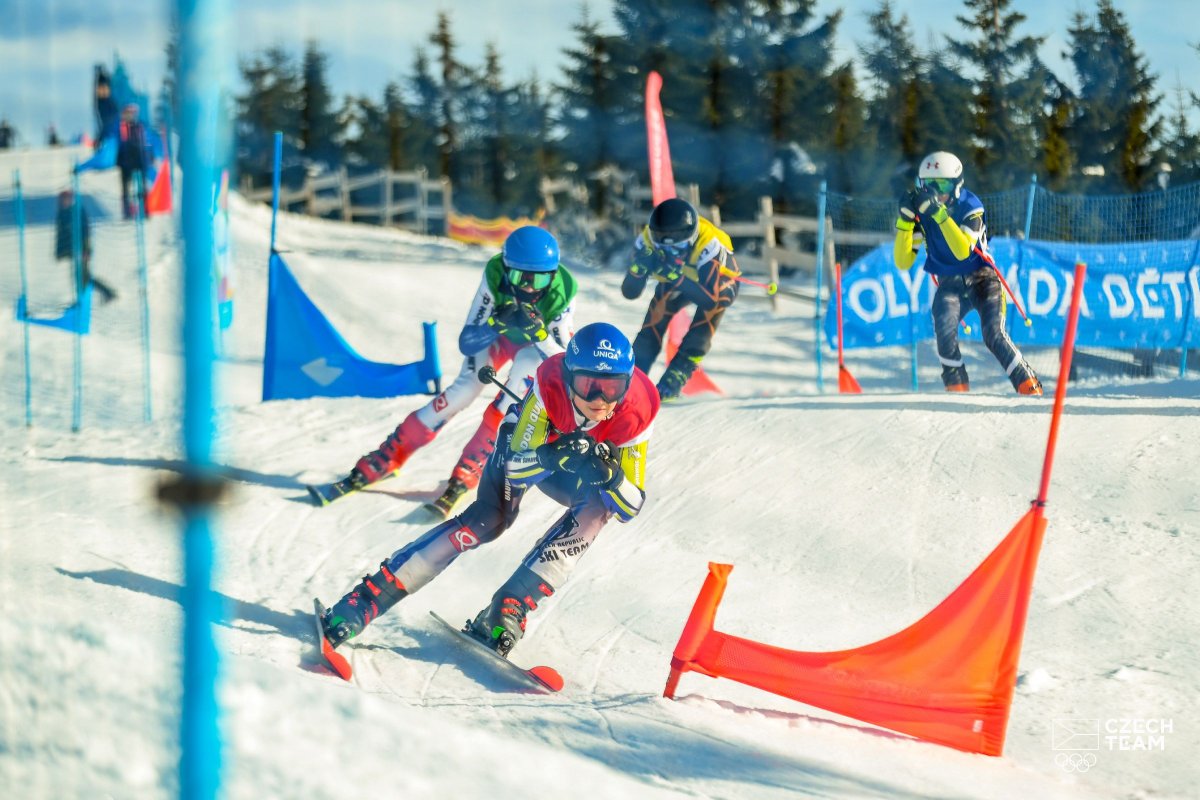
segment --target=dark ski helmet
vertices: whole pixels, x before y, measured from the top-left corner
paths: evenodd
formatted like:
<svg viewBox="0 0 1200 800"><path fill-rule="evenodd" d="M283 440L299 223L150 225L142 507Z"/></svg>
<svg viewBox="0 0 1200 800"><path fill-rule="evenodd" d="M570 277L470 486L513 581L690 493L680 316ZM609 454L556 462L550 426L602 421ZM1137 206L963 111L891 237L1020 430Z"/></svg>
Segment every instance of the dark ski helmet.
<svg viewBox="0 0 1200 800"><path fill-rule="evenodd" d="M685 245L694 244L698 235L699 223L699 216L694 207L686 201L678 198L670 198L658 204L650 214L648 225L651 240L657 246L673 249L680 249Z"/></svg>

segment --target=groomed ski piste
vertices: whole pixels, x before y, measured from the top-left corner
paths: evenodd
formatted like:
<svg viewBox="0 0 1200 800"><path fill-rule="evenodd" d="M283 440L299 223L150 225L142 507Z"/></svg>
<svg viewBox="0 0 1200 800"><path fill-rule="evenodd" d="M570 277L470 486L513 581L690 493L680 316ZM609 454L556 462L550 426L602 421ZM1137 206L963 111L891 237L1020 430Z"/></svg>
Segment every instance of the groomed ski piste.
<svg viewBox="0 0 1200 800"><path fill-rule="evenodd" d="M356 677L347 685L314 659L310 600L334 601L382 559L429 527L419 508L441 489L489 394L459 416L394 479L320 510L307 501L303 483L338 478L427 396L259 402L270 209L231 200L237 303L218 366L220 458L234 479L217 517L215 585L226 613L216 633L221 661L222 792L230 798L489 797L684 798L1191 798L1200 796L1200 645L1197 641L1200 508L1200 381L1073 384L1066 403L1004 757L970 755L889 732L736 683L686 673L672 702L661 697L673 649L711 561L734 564L716 627L731 634L796 650L835 650L875 642L922 617L962 581L1021 517L1037 492L1053 400L1015 397L990 357L970 351L973 394L946 396L927 357L919 393L883 392L874 377L897 370L892 351L851 351L847 359L867 394L837 396L835 363L825 361L826 394L817 392L811 303L784 297L776 314L748 286L723 323L704 367L727 394L689 400L661 411L650 448L647 507L634 523L610 524L563 590L535 613L514 661L556 666L568 683L557 696L524 694L454 651L427 612L458 621L475 614L560 510L537 492L502 539L465 557L346 646ZM7 798L165 798L177 796L181 686L181 537L178 517L152 498L181 460L178 266L172 220L149 224L155 421L143 425L133 236L99 236L94 270L122 292L117 302L97 308L84 348L86 391L82 433L70 434L71 336L34 329L35 426L24 428L20 327L10 311L18 290L13 229L0 230L3 363L0 470L0 794ZM399 364L420 358L422 320L436 320L445 378L458 373L456 337L488 252L449 241L284 214L279 221L279 247L303 287L353 347L367 358ZM604 319L634 333L646 304L621 299L618 272L582 271L577 325ZM71 150L0 154L0 174L20 168L27 191L49 196L65 184ZM1102 733L1092 766L1068 772L1054 733L1063 720L1096 720ZM85 175L82 189L116 215L118 179L108 173ZM1107 726L1130 736L1109 743Z"/></svg>

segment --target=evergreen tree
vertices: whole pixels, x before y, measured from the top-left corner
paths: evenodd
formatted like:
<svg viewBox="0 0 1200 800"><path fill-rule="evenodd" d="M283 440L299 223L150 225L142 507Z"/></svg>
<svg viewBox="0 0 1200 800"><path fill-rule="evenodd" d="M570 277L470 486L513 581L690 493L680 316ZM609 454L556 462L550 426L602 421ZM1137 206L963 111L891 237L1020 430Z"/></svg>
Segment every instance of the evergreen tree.
<svg viewBox="0 0 1200 800"><path fill-rule="evenodd" d="M391 80L385 87L382 106L383 118L383 127L386 132L386 157L384 162L389 169L397 171L417 167L420 163L417 157L419 149L415 144L419 137L415 135L417 123L412 117L404 103L399 85Z"/></svg>
<svg viewBox="0 0 1200 800"><path fill-rule="evenodd" d="M507 177L512 169L512 150L510 126L512 95L503 85L499 57L494 44L490 41L485 48L485 61L482 77L481 132L475 150L479 164L479 175L482 191L492 207L487 216L494 216L502 209L511 205L512 198L509 193Z"/></svg>
<svg viewBox="0 0 1200 800"><path fill-rule="evenodd" d="M319 48L315 40L309 40L306 44L301 71L300 142L306 156L330 163L337 161L337 139L339 126L326 76L328 57Z"/></svg>
<svg viewBox="0 0 1200 800"><path fill-rule="evenodd" d="M425 167L432 175L441 175L441 153L437 140L440 124L438 110L441 105L441 90L433 77L427 53L419 47L414 55L413 74L409 82L409 87L413 100L408 127L404 137L409 143L409 165Z"/></svg>
<svg viewBox="0 0 1200 800"><path fill-rule="evenodd" d="M962 42L948 38L953 48L974 71L971 131L973 143L970 155L974 165L973 184L982 189L994 191L1011 188L1026 178L1036 162L1036 136L1043 113L1044 90L1047 73L1036 53L1044 37L1018 36L1016 30L1027 17L1009 9L1012 0L964 0L973 15L955 17L964 29L977 31L976 41Z"/></svg>
<svg viewBox="0 0 1200 800"><path fill-rule="evenodd" d="M154 111L154 125L160 128L174 128L179 117L176 80L179 64L179 45L180 31L177 19L173 13L169 26L167 41L164 47L166 66L156 105Z"/></svg>
<svg viewBox="0 0 1200 800"><path fill-rule="evenodd" d="M870 87L870 98L867 104L867 129L876 146L871 151L863 153L864 163L874 171L876 180L869 185L879 193L897 195L911 188L917 162L924 154L931 136L922 114L923 98L933 91L924 76L925 64L911 37L911 26L907 15L896 17L891 0L881 0L878 9L867 18L873 39L861 49Z"/></svg>
<svg viewBox="0 0 1200 800"><path fill-rule="evenodd" d="M601 168L616 162L615 139L620 129L616 93L616 85L610 38L600 34L598 24L589 18L586 5L580 21L572 25L577 42L562 51L567 58L563 83L555 87L557 107L554 121L562 132L559 146L566 162L585 178ZM606 199L600 196L594 210L606 209Z"/></svg>
<svg viewBox="0 0 1200 800"><path fill-rule="evenodd" d="M860 96L852 64L846 63L837 69L833 76L835 98L832 117L832 131L829 166L827 170L828 185L831 190L846 193L855 193L864 184L868 185L872 182L871 173L862 171L862 155L870 151L870 138L866 128L866 105Z"/></svg>
<svg viewBox="0 0 1200 800"><path fill-rule="evenodd" d="M339 124L346 133L343 149L348 161L379 167L390 166L387 115L383 107L364 95L347 99L339 116Z"/></svg>
<svg viewBox="0 0 1200 800"><path fill-rule="evenodd" d="M1051 80L1047 90L1047 109L1041 132L1042 152L1040 171L1044 172L1046 189L1061 192L1067 190L1072 180L1072 176L1076 169L1076 154L1071 146L1070 127L1074 112L1074 95L1067 86L1055 78Z"/></svg>
<svg viewBox="0 0 1200 800"><path fill-rule="evenodd" d="M439 171L441 175L448 177L457 184L461 184L458 155L460 134L459 121L464 96L468 88L467 71L456 55L457 43L451 32L449 13L440 10L437 17L436 29L429 40L437 49L437 58L441 74L441 81L437 91Z"/></svg>
<svg viewBox="0 0 1200 800"><path fill-rule="evenodd" d="M918 94L918 114L922 122L923 140L918 158L932 151L945 150L955 153L967 164L971 164L972 110L974 101L972 80L964 75L965 67L952 48L939 49L931 45L923 60L921 73L924 90ZM912 177L916 178L914 162Z"/></svg>
<svg viewBox="0 0 1200 800"><path fill-rule="evenodd" d="M1195 104L1194 98L1189 98L1184 86L1180 82L1173 93L1174 99L1167 122L1165 140L1156 160L1169 164L1171 168L1170 178L1174 184L1179 185L1190 183L1200 180L1200 133L1193 130L1189 115Z"/></svg>
<svg viewBox="0 0 1200 800"><path fill-rule="evenodd" d="M776 162L784 168L782 185L772 192L782 211L813 209L816 186L812 176L794 173L790 152L800 147L819 160L830 162L834 157L829 146L834 134L833 111L836 96L832 56L836 31L841 18L840 10L819 20L815 12L816 0L771 0L754 6L754 34L763 45L761 62L755 66L760 88L755 101L766 119L768 144L776 152Z"/></svg>
<svg viewBox="0 0 1200 800"><path fill-rule="evenodd" d="M271 174L273 159L273 136L276 131L283 131L285 147L294 148L299 142L301 97L299 72L293 60L282 47L275 46L239 65L246 88L246 93L237 97L238 159L241 174L261 177Z"/></svg>
<svg viewBox="0 0 1200 800"><path fill-rule="evenodd" d="M1147 187L1154 173L1152 149L1162 127L1162 120L1154 117L1161 97L1155 93L1156 78L1148 69L1145 59L1138 51L1124 16L1114 8L1111 0L1098 0L1095 18L1077 12L1069 29L1069 57L1074 67L1079 88L1077 108L1071 131L1071 144L1080 155L1080 166L1097 165L1105 169L1104 179L1085 187L1090 191L1139 191Z"/></svg>

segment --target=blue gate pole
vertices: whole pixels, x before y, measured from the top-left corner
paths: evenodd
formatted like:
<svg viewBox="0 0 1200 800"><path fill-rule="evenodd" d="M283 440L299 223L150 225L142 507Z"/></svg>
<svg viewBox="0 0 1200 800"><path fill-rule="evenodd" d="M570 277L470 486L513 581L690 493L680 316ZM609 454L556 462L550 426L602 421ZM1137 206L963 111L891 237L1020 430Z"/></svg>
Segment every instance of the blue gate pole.
<svg viewBox="0 0 1200 800"><path fill-rule="evenodd" d="M275 131L274 138L273 171L272 214L271 221L269 254L274 256L276 239L276 225L278 213L281 175L282 143L282 131Z"/></svg>
<svg viewBox="0 0 1200 800"><path fill-rule="evenodd" d="M1035 201L1037 185L1037 177L1034 173L1030 179L1030 185L1027 199L1027 203L1024 227L1024 241L1028 241L1031 233L1032 218Z"/></svg>
<svg viewBox="0 0 1200 800"><path fill-rule="evenodd" d="M819 187L817 221L818 225L816 245L816 294L814 319L817 375L817 388L820 393L824 393L822 354L822 312L823 308L821 296L824 265L825 225L827 194L827 182L822 180Z"/></svg>
<svg viewBox="0 0 1200 800"><path fill-rule="evenodd" d="M918 357L917 344L914 319L917 313L917 309L910 306L908 318L910 339L911 386L911 389L914 393L918 391ZM920 294L918 291L916 303L919 309L920 298Z"/></svg>
<svg viewBox="0 0 1200 800"><path fill-rule="evenodd" d="M213 461L213 305L211 291L214 250L211 193L219 174L218 153L223 149L218 130L220 117L219 90L229 79L224 43L230 38L218 26L227 26L229 15L226 0L176 0L180 34L177 83L181 97L180 166L185 179L181 191L181 227L183 238L183 281L185 381L183 440L187 464L176 500L184 514L183 661L183 702L181 728L180 796L186 800L211 800L218 795L221 767L217 701L218 655L212 630L219 612L216 594L212 590L213 544L210 517L218 488Z"/></svg>
<svg viewBox="0 0 1200 800"><path fill-rule="evenodd" d="M143 202L145 189L142 172L134 171L135 196L138 200L136 206L135 229L137 252L139 290L141 310L141 334L143 357L143 422L150 422L152 418L151 397L150 348L150 334L147 266L144 223L145 219Z"/></svg>
<svg viewBox="0 0 1200 800"><path fill-rule="evenodd" d="M21 291L21 296L26 304L23 325L24 390L25 420L26 427L32 427L32 390L30 346L30 326L28 311L28 286L24 229L25 225L24 202L19 170L13 170L13 180L15 199L15 211L18 240L18 255Z"/></svg>
<svg viewBox="0 0 1200 800"><path fill-rule="evenodd" d="M84 283L85 277L83 260L82 221L82 206L83 200L79 189L78 163L74 162L72 172L72 188L74 195L74 203L72 215L72 249L75 283L75 303L82 321L82 300L87 288ZM73 384L72 433L81 431L82 416L82 322L74 331L73 352Z"/></svg>
<svg viewBox="0 0 1200 800"><path fill-rule="evenodd" d="M1191 280L1185 280L1188 301L1184 313L1184 319L1180 345L1181 355L1178 377L1183 380L1187 374L1187 368L1188 348L1186 344L1187 337L1197 301L1192 288L1194 284ZM1200 270L1200 267L1194 266L1198 257L1200 257L1200 243L1198 243L1194 250L1192 261L1193 266L1187 271L1190 273L1196 270Z"/></svg>

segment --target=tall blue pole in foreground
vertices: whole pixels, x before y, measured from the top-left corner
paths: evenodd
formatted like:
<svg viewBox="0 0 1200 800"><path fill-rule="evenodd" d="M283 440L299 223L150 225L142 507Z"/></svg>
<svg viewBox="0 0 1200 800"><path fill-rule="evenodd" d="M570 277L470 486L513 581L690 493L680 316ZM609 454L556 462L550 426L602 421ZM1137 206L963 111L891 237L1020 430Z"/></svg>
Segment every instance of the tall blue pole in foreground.
<svg viewBox="0 0 1200 800"><path fill-rule="evenodd" d="M272 210L270 236L270 255L275 254L276 226L278 213L281 175L282 145L282 131L275 131L274 140L272 192Z"/></svg>
<svg viewBox="0 0 1200 800"><path fill-rule="evenodd" d="M88 289L85 279L82 224L82 211L83 201L80 191L77 162L72 170L72 187L74 198L71 223L72 227L72 246L75 293L75 303L82 313L83 295ZM74 333L73 352L73 383L72 432L80 432L82 423L82 329L77 327Z"/></svg>
<svg viewBox="0 0 1200 800"><path fill-rule="evenodd" d="M141 171L135 171L133 176L135 181L136 211L135 233L136 237L141 320L141 333L143 357L143 422L152 421L150 354L150 340L147 263L145 239L145 224L144 203L146 189Z"/></svg>
<svg viewBox="0 0 1200 800"><path fill-rule="evenodd" d="M816 352L817 386L820 393L824 393L822 355L822 312L823 308L821 294L824 265L825 237L825 223L827 196L827 182L823 180L820 184L818 200L816 252L816 306L814 318Z"/></svg>
<svg viewBox="0 0 1200 800"><path fill-rule="evenodd" d="M24 202L19 170L14 170L13 179L15 198L15 210L18 238L19 264L21 295L28 305L28 286L24 232L25 225ZM30 322L26 313L23 327L24 388L25 420L26 427L32 427L32 417L30 337Z"/></svg>
<svg viewBox="0 0 1200 800"><path fill-rule="evenodd" d="M226 76L221 26L229 19L225 0L176 0L180 37L177 85L181 88L180 163L183 176L181 225L183 234L185 395L183 437L188 467L179 482L162 490L163 497L179 505L184 515L185 581L182 594L184 613L183 705L181 731L180 796L186 800L210 800L217 796L220 776L220 748L216 696L219 663L212 629L218 614L217 599L211 588L213 549L209 508L220 490L213 470L213 299L211 295L214 245L211 197L219 175L218 155L224 144L218 132L219 91Z"/></svg>

